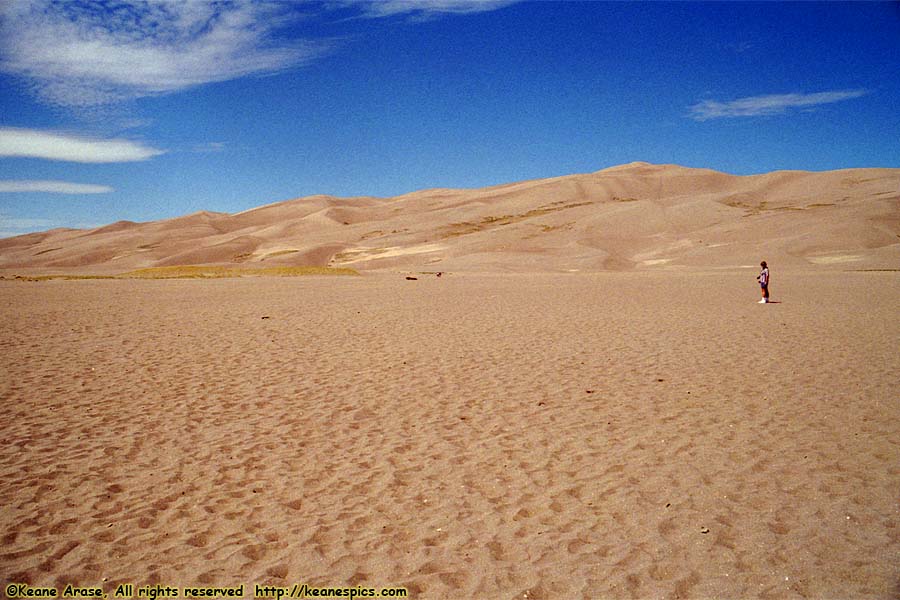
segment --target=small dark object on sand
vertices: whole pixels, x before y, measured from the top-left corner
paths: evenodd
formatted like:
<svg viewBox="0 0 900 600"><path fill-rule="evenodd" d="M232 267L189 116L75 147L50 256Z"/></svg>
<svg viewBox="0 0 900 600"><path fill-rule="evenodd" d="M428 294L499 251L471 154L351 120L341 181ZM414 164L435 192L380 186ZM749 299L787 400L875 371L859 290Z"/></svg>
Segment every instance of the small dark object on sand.
<svg viewBox="0 0 900 600"><path fill-rule="evenodd" d="M417 280L418 278L416 277L408 276L404 279L408 280L412 281L413 280Z"/></svg>

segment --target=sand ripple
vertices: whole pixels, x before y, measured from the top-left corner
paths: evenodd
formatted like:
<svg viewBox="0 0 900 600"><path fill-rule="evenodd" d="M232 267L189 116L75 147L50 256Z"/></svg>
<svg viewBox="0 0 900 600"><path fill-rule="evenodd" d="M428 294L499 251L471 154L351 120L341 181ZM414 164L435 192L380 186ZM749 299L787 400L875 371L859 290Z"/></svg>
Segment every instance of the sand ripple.
<svg viewBox="0 0 900 600"><path fill-rule="evenodd" d="M900 481L900 406L897 402L900 280L895 273L797 274L777 282L782 305L757 306L752 276L742 273L680 275L659 273L555 276L454 275L411 282L395 275L303 280L0 282L3 305L0 374L0 490L3 580L53 584L274 584L404 586L421 598L696 597L887 597L897 592L900 545L897 492Z"/></svg>

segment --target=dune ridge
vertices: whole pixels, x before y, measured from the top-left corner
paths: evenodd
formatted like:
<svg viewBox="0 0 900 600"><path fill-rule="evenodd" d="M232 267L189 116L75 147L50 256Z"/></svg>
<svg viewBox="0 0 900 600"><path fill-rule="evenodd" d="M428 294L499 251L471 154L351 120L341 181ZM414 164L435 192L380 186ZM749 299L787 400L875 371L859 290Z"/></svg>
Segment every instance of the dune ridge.
<svg viewBox="0 0 900 600"><path fill-rule="evenodd" d="M853 169L823 172L782 171L750 176L736 176L710 170L638 162L582 174L519 182L476 189L427 189L390 198L311 196L267 205L233 214L203 211L176 218L143 223L121 221L91 230L58 229L0 240L0 272L51 272L117 273L144 268L192 265L331 267L351 266L357 270L414 269L515 272L662 269L685 267L737 267L757 264L760 255L776 256L782 266L877 268L897 267L900 256L900 169Z"/></svg>

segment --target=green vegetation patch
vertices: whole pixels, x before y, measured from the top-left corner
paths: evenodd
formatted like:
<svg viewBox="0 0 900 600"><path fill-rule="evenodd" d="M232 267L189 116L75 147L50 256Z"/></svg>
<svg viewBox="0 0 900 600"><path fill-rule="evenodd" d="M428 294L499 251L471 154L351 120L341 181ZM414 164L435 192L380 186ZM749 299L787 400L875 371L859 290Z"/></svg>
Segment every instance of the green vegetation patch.
<svg viewBox="0 0 900 600"><path fill-rule="evenodd" d="M349 268L315 267L299 267L293 266L258 268L213 266L189 266L151 267L114 275L49 274L45 275L16 275L8 279L20 281L119 279L211 279L245 277L294 277L310 275L360 275L356 270Z"/></svg>
<svg viewBox="0 0 900 600"><path fill-rule="evenodd" d="M344 262L370 257L376 257L381 254L388 252L388 248L370 248L372 249L367 249L351 251L347 251L338 253L333 257L332 261L337 262Z"/></svg>
<svg viewBox="0 0 900 600"><path fill-rule="evenodd" d="M777 211L802 211L810 209L832 207L837 205L834 203L815 203L809 204L804 207L798 206L772 206L768 200L751 201L745 195L738 195L727 197L719 202L733 208L743 209L746 213L742 216L753 216L761 214L762 212ZM789 198L778 200L784 202L799 202L799 199L795 200Z"/></svg>
<svg viewBox="0 0 900 600"><path fill-rule="evenodd" d="M273 252L266 254L262 260L264 260L275 257L280 256L291 254L300 252L299 250L293 249L282 250Z"/></svg>
<svg viewBox="0 0 900 600"><path fill-rule="evenodd" d="M855 187L861 184L878 180L880 178L874 177L866 178L851 176L841 180L841 184L846 187Z"/></svg>
<svg viewBox="0 0 900 600"><path fill-rule="evenodd" d="M359 275L354 269L346 268L316 267L302 267L292 266L257 268L241 267L209 266L170 266L168 267L154 267L136 270L118 275L117 278L140 279L194 279L217 278L250 277L291 277L311 275Z"/></svg>
<svg viewBox="0 0 900 600"><path fill-rule="evenodd" d="M52 248L43 250L36 253L32 256L37 256L48 253L56 251L61 249L61 247L55 247L57 248Z"/></svg>
<svg viewBox="0 0 900 600"><path fill-rule="evenodd" d="M480 222L462 222L450 224L444 228L441 238L445 239L493 229L551 213L592 204L594 202L578 202L565 204L564 200L516 215L488 216L483 217Z"/></svg>
<svg viewBox="0 0 900 600"><path fill-rule="evenodd" d="M39 281L62 280L83 280L106 279L114 279L118 276L112 275L80 275L76 274L72 275L60 274L51 274L47 275L18 275L8 278L12 280L34 282ZM7 279L7 277L0 277L0 279Z"/></svg>

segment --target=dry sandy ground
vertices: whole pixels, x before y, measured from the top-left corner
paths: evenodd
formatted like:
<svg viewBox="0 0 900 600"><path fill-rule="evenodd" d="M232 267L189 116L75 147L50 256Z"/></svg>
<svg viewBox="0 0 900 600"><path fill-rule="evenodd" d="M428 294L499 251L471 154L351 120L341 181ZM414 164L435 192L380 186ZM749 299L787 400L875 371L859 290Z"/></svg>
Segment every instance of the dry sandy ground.
<svg viewBox="0 0 900 600"><path fill-rule="evenodd" d="M694 273L622 273L555 275L454 274L408 281L400 274L368 274L362 277L193 281L97 281L1 282L0 403L0 572L5 580L47 585L197 584L294 584L406 587L415 598L736 598L896 598L900 581L900 379L900 273L773 272L773 305L758 306L754 270Z"/></svg>

